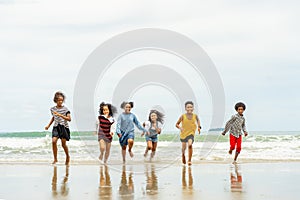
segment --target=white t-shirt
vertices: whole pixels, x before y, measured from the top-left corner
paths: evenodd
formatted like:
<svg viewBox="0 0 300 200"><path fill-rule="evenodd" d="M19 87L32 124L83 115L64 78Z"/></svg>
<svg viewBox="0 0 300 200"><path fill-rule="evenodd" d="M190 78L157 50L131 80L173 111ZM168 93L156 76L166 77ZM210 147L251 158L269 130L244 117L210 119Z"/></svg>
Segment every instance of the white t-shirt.
<svg viewBox="0 0 300 200"><path fill-rule="evenodd" d="M151 123L150 121L146 121L145 124L145 128L148 132L149 131L150 134L146 136L150 136L149 137L157 135L156 129L152 126L151 127ZM161 129L162 128L162 124L159 122L157 122L157 128Z"/></svg>

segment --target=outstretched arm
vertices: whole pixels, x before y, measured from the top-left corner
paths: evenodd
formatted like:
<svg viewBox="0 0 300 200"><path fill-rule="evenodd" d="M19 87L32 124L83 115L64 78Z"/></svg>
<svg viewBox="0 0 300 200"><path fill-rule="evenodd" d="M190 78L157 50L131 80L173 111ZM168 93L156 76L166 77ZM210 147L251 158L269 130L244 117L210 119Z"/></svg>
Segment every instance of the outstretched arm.
<svg viewBox="0 0 300 200"><path fill-rule="evenodd" d="M183 118L181 115L176 124L176 128L180 129L180 131L183 131L182 127L180 125L183 119Z"/></svg>
<svg viewBox="0 0 300 200"><path fill-rule="evenodd" d="M119 137L120 137L122 133L121 132L121 126L120 128L121 124L121 120L122 122L121 116L121 114L118 118L116 128L116 132L118 136Z"/></svg>
<svg viewBox="0 0 300 200"><path fill-rule="evenodd" d="M243 131L245 136L249 135L248 134L248 132L246 128L245 121L244 121L242 125L242 129Z"/></svg>
<svg viewBox="0 0 300 200"><path fill-rule="evenodd" d="M54 120L54 117L52 117L48 125L46 127L45 125L45 130L48 130L49 128L52 124Z"/></svg>
<svg viewBox="0 0 300 200"><path fill-rule="evenodd" d="M198 127L198 132L200 135L201 129L200 120L196 114L197 125Z"/></svg>
<svg viewBox="0 0 300 200"><path fill-rule="evenodd" d="M230 120L228 120L225 126L225 128L223 132L222 131L222 135L225 135L229 130L231 126L235 119L235 116L233 115Z"/></svg>
<svg viewBox="0 0 300 200"><path fill-rule="evenodd" d="M135 115L134 116L133 121L135 125L136 125L138 129L144 132L148 132L147 131L140 123L137 119Z"/></svg>

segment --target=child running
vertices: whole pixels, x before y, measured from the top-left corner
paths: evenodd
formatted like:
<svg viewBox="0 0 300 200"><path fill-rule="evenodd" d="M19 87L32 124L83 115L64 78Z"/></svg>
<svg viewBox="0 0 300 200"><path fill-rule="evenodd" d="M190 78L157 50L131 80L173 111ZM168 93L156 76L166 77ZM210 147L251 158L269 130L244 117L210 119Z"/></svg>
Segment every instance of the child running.
<svg viewBox="0 0 300 200"><path fill-rule="evenodd" d="M150 160L154 157L156 151L158 139L158 134L162 133L161 132L162 125L164 121L164 114L156 110L151 110L149 116L148 121L144 122L143 125L148 132L149 133L146 133L145 137L147 144L146 151L145 149L144 157L147 157L148 151L151 150L152 150ZM145 133L142 134L142 135L143 136Z"/></svg>
<svg viewBox="0 0 300 200"><path fill-rule="evenodd" d="M233 163L235 164L239 155L241 151L242 135L242 131L243 131L245 136L249 135L248 134L247 129L246 131L245 119L243 115L244 110L245 112L246 106L244 103L240 102L235 105L235 109L237 112L237 114L233 115L230 120L226 123L224 131L223 130L222 135L225 135L229 130L230 134L230 148L228 154L229 152L230 155L235 148L236 145L236 150L234 159Z"/></svg>
<svg viewBox="0 0 300 200"><path fill-rule="evenodd" d="M180 139L182 143L182 164L186 164L185 152L186 148L186 144L188 144L188 165L192 164L191 160L193 151L192 146L192 145L194 141L194 137L196 129L198 129L199 135L201 130L200 121L197 115L193 113L194 109L194 104L192 101L188 101L185 103L185 107L186 113L182 115L181 115L176 124L176 127L181 130L180 135Z"/></svg>
<svg viewBox="0 0 300 200"><path fill-rule="evenodd" d="M116 112L116 108L110 104L102 102L100 105L99 114L99 118L98 116L99 121L98 132L98 140L100 148L100 153L99 160L102 161L104 155L104 162L106 165L110 152L111 144L113 137L114 128L113 126L115 121L113 117L113 116ZM104 154L105 151L105 156Z"/></svg>
<svg viewBox="0 0 300 200"><path fill-rule="evenodd" d="M70 158L66 141L69 141L70 137L70 132L68 122L72 121L71 120L70 112L67 107L66 108L63 104L65 99L65 95L61 92L56 92L53 100L56 104L56 106L55 106L50 109L52 116L52 117L49 123L45 128L47 131L54 121L54 124L52 132L52 147L54 159L55 160L51 163L54 164L58 162L57 155L57 143L58 139L61 139L61 143L63 148L66 155L66 159L65 164L68 165L70 161Z"/></svg>
<svg viewBox="0 0 300 200"><path fill-rule="evenodd" d="M122 153L123 163L125 163L126 152L127 144L128 146L128 150L130 157L133 157L132 149L134 142L134 123L138 128L138 129L144 132L148 132L141 125L134 114L130 112L133 107L133 102L124 102L121 104L121 108L125 111L118 117L117 126L116 132L119 138L119 141L122 148Z"/></svg>

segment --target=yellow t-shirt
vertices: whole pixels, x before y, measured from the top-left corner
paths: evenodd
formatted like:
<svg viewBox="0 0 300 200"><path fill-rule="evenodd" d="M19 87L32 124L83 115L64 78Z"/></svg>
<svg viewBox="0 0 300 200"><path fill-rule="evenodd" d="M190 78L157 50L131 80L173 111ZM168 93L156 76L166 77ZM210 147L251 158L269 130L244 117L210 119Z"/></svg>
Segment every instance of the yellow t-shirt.
<svg viewBox="0 0 300 200"><path fill-rule="evenodd" d="M185 138L190 135L195 135L195 133L197 126L196 124L197 120L197 115L195 114L193 114L192 119L188 119L185 113L184 115L183 113L182 118L181 126L183 130L180 134L180 138L182 139L186 139Z"/></svg>

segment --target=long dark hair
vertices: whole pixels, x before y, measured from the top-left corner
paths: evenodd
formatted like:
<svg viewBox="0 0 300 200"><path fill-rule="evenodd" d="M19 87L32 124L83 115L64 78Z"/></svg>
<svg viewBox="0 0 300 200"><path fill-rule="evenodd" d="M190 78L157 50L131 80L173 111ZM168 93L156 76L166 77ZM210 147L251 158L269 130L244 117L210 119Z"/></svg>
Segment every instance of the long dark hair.
<svg viewBox="0 0 300 200"><path fill-rule="evenodd" d="M154 113L157 115L157 121L158 121L163 124L164 122L164 114L156 110L150 110L149 117L150 118L148 118L151 123L151 114Z"/></svg>
<svg viewBox="0 0 300 200"><path fill-rule="evenodd" d="M102 102L99 107L99 114L102 115L103 115L103 107L106 106L107 106L109 110L109 114L112 118L117 112L117 108L111 104L103 102Z"/></svg>

